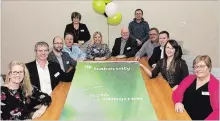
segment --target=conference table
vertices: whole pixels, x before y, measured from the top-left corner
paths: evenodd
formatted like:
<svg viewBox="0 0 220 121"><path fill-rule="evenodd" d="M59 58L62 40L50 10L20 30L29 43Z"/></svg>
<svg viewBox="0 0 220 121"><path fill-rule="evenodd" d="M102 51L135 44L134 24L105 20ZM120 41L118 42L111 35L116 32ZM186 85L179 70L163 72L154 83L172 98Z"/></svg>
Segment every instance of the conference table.
<svg viewBox="0 0 220 121"><path fill-rule="evenodd" d="M161 75L153 79L150 79L148 75L146 74L142 68L140 68L140 70L142 74L143 80L145 81L145 85L157 116L158 120L191 120L189 116L185 110L183 113L179 113L175 112L174 108L174 104L172 100L172 90L167 82L163 79ZM53 91L51 95L52 99L52 103L51 104L46 111L41 117L36 119L37 120L59 120L60 115L66 100L71 84L72 83L74 84L74 82L64 82L60 82L56 88ZM134 61L134 58L127 58L119 59L114 57L110 57L107 61ZM151 69L147 62L147 57L142 57L139 62L146 66L149 69Z"/></svg>

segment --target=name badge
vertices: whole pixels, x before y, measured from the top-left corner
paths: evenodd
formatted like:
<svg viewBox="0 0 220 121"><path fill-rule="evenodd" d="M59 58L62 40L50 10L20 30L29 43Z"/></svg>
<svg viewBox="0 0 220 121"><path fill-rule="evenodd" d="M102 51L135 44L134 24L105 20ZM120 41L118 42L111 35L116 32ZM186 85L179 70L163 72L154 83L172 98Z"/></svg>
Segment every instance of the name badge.
<svg viewBox="0 0 220 121"><path fill-rule="evenodd" d="M202 95L209 95L209 92L206 92L202 91Z"/></svg>
<svg viewBox="0 0 220 121"><path fill-rule="evenodd" d="M53 76L57 77L61 74L58 72Z"/></svg>
<svg viewBox="0 0 220 121"><path fill-rule="evenodd" d="M84 29L79 30L82 32L84 32Z"/></svg>
<svg viewBox="0 0 220 121"><path fill-rule="evenodd" d="M127 50L130 50L131 48L132 47L127 47Z"/></svg>
<svg viewBox="0 0 220 121"><path fill-rule="evenodd" d="M69 64L69 61L67 61L66 64Z"/></svg>

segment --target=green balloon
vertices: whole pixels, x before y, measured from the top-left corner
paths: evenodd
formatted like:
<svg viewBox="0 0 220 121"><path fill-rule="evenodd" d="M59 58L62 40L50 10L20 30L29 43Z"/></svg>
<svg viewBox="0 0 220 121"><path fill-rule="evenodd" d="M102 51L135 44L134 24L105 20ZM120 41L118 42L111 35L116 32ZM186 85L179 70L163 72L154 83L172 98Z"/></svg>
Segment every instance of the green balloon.
<svg viewBox="0 0 220 121"><path fill-rule="evenodd" d="M93 7L94 11L100 14L103 14L105 11L105 7L106 5L104 1L102 0L93 0Z"/></svg>
<svg viewBox="0 0 220 121"><path fill-rule="evenodd" d="M113 25L117 25L120 24L120 23L122 19L122 14L118 12L119 13L116 13L113 17L109 18L107 19L109 20L107 20L109 24Z"/></svg>
<svg viewBox="0 0 220 121"><path fill-rule="evenodd" d="M109 3L113 0L104 0L105 3Z"/></svg>

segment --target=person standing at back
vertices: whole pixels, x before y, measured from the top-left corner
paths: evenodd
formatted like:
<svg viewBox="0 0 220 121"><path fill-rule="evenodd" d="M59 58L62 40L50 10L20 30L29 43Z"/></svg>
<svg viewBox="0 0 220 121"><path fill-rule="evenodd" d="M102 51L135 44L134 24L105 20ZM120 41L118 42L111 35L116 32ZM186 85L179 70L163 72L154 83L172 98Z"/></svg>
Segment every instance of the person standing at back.
<svg viewBox="0 0 220 121"><path fill-rule="evenodd" d="M149 26L148 22L145 21L143 17L143 11L140 9L136 9L135 12L135 16L134 20L129 23L129 28L128 26L130 33L130 37L131 37L133 41L137 41L137 45L138 49L139 50L142 46L149 38L148 33L149 35Z"/></svg>
<svg viewBox="0 0 220 121"><path fill-rule="evenodd" d="M90 38L91 36L89 31L86 25L87 24L84 24L80 22L82 17L80 13L78 12L73 12L71 15L71 17L72 23L66 25L65 32L64 30L64 35L65 37L66 33L70 33L73 34L74 38L74 45L80 46L78 47L85 52L85 51L87 47L88 42L86 41L90 40Z"/></svg>

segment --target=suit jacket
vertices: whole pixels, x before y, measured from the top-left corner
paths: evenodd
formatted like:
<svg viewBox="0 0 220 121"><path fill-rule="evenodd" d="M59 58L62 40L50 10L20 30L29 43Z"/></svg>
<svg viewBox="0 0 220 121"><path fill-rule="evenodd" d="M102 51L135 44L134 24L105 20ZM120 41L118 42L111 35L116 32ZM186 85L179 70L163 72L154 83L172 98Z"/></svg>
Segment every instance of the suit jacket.
<svg viewBox="0 0 220 121"><path fill-rule="evenodd" d="M76 61L72 59L68 53L66 52L60 52L63 54L61 56L63 63L65 71L67 71L70 67L71 66L75 68L76 66ZM59 62L56 56L53 51L51 51L48 56L48 61L50 61L55 62L59 64Z"/></svg>
<svg viewBox="0 0 220 121"><path fill-rule="evenodd" d="M213 112L204 120L219 120L219 80L218 80L212 75L210 75L210 80L208 84L208 89L210 96L210 103L213 110ZM196 75L190 75L188 76L180 83L178 87L173 93L172 97L175 104L179 102L182 102L184 97L184 93L185 91L195 80L197 78Z"/></svg>
<svg viewBox="0 0 220 121"><path fill-rule="evenodd" d="M57 86L60 81L68 82L72 81L73 76L75 72L75 69L73 69L68 73L64 73L62 69L61 70L60 65L54 62L48 61L48 67L50 75L51 83L52 90ZM32 62L26 64L26 66L29 72L32 85L33 85L39 88L40 89L41 89L40 84L40 82L37 68L36 61L36 60ZM59 76L56 77L55 78L55 74ZM59 72L59 75L58 74Z"/></svg>
<svg viewBox="0 0 220 121"><path fill-rule="evenodd" d="M161 58L161 51L160 47L162 46L159 46L154 48L152 56L149 58L148 63L152 68L152 65L157 63ZM182 55L182 50L181 46L179 46L179 50L180 58Z"/></svg>
<svg viewBox="0 0 220 121"><path fill-rule="evenodd" d="M152 56L149 58L148 63L152 68L153 63L154 64L155 64L160 60L161 56L161 50L159 45L158 47L156 47L154 48Z"/></svg>
<svg viewBox="0 0 220 121"><path fill-rule="evenodd" d="M123 54L127 56L125 57L133 57L135 55L137 47L136 49L136 43L133 43L131 38L129 36L129 39L128 39L126 44L124 50ZM112 56L116 56L120 54L121 42L122 37L118 38L116 38L115 41L114 45L112 49Z"/></svg>
<svg viewBox="0 0 220 121"><path fill-rule="evenodd" d="M85 24L80 23L79 26L78 31L79 29L79 37L76 37L74 36L74 43L78 43L78 40L83 40L85 42L89 40L90 40L90 38L91 36L87 27ZM74 30L73 23L71 23L67 25L66 26L64 34L65 36L65 33L72 33L74 35Z"/></svg>

